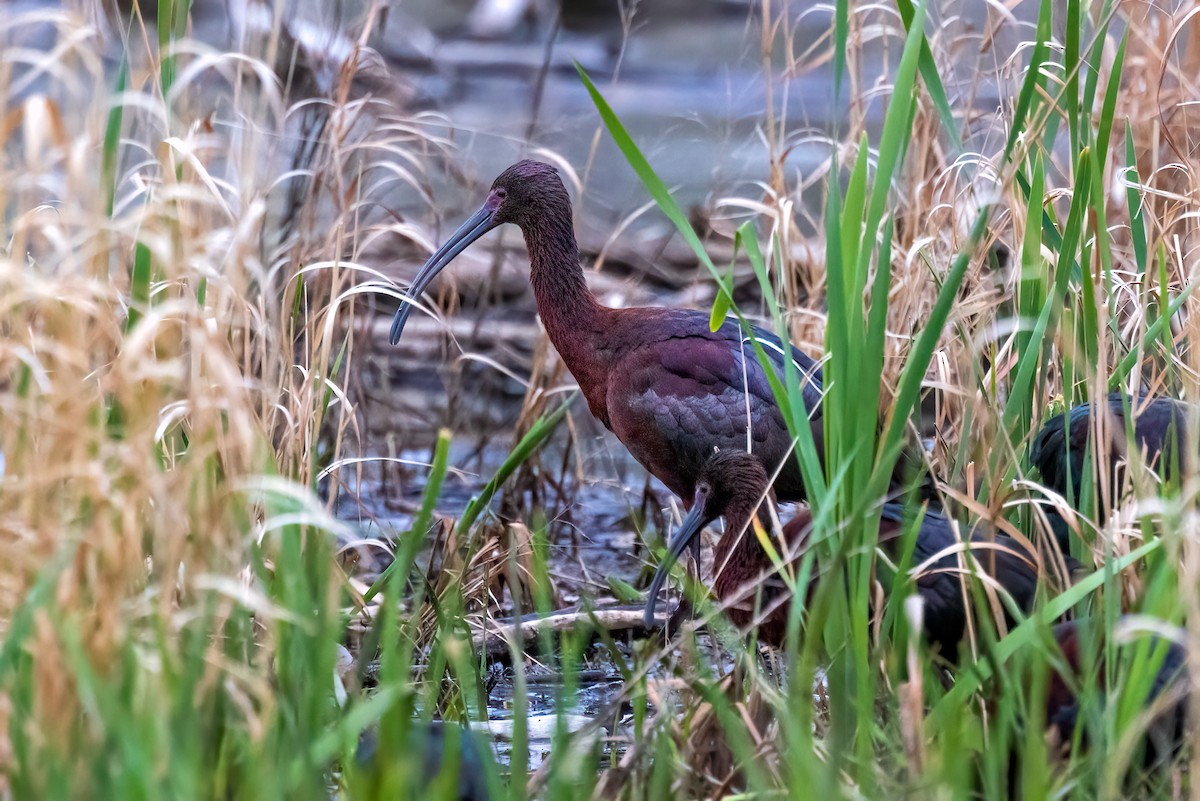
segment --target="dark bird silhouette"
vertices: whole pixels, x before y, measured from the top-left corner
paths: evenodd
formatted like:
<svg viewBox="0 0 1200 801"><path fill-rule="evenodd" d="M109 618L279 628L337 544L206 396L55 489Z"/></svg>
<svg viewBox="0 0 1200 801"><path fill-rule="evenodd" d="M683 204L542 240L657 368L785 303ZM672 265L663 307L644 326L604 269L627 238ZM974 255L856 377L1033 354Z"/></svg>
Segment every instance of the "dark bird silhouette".
<svg viewBox="0 0 1200 801"><path fill-rule="evenodd" d="M1096 486L1095 494L1101 502L1100 513L1105 516L1120 487L1130 443L1127 433L1126 406L1132 413L1132 445L1145 456L1147 466L1162 475L1172 475L1175 467L1185 467L1193 461L1185 452L1187 418L1191 410L1187 403L1166 397L1132 398L1118 391L1108 395L1101 407L1109 415L1102 423L1108 440L1107 451L1095 458L1107 458L1107 469L1096 471L1107 482L1105 487ZM1030 450L1030 462L1040 473L1045 486L1068 499L1077 509L1082 493L1085 456L1093 444L1092 440L1096 430L1095 405L1089 402L1074 406L1066 413L1051 417L1034 437ZM1050 509L1048 516L1061 550L1067 552L1067 526L1058 513Z"/></svg>
<svg viewBox="0 0 1200 801"><path fill-rule="evenodd" d="M1154 646L1165 649L1143 705L1146 709L1169 692L1174 693L1160 714L1156 716L1148 730L1143 765L1149 769L1168 760L1180 749L1187 727L1187 688L1191 687L1186 661L1186 649L1177 643L1156 636L1151 638ZM1061 747L1066 748L1073 743L1080 710L1079 700L1074 689L1082 679L1084 646L1080 634L1080 621L1068 621L1054 626L1052 633L1064 657L1070 676L1065 676L1056 672L1051 675L1046 698L1046 726ZM1102 660L1097 655L1098 673L1095 686L1101 688L1105 686ZM1086 745L1081 733L1081 745Z"/></svg>
<svg viewBox="0 0 1200 801"><path fill-rule="evenodd" d="M714 549L713 591L733 623L745 629L757 620L760 640L778 646L784 639L790 595L755 533L746 530L760 505L769 493L768 479L759 461L739 452L720 452L710 456L701 472L689 513L678 528L650 586L645 613L647 628L653 624L658 592L672 565L706 525L724 516L725 530ZM921 519L911 559L913 567L934 560L916 577L916 589L924 601L924 635L947 662L956 662L967 619L967 608L960 579L961 569L955 552L937 555L959 544L950 520L937 510L926 509ZM1018 540L979 525L970 536L972 554L985 575L1011 596L1019 609L1031 610L1040 578L1038 558ZM886 503L882 507L879 540L892 559L899 559L902 535L914 520L902 504ZM783 527L782 539L788 553L796 553L811 527L811 513L804 508ZM760 613L755 616L756 596Z"/></svg>

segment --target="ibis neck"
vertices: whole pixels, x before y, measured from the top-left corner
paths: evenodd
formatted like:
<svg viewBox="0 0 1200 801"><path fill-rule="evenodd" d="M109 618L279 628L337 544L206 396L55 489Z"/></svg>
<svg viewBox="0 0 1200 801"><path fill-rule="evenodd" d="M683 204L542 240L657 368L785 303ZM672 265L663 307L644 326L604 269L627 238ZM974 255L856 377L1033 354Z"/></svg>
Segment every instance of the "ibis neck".
<svg viewBox="0 0 1200 801"><path fill-rule="evenodd" d="M602 310L587 286L580 260L569 208L555 213L548 213L522 227L532 265L530 278L540 316L550 339L576 378L582 382L589 357L595 355L594 338L599 331L598 320Z"/></svg>
<svg viewBox="0 0 1200 801"><path fill-rule="evenodd" d="M721 586L729 584L734 591L744 582L758 575L771 567L770 559L759 541L751 520L757 504L746 504L744 508L728 510L725 519L725 530L714 549L714 571L716 575L714 587L718 597L722 596Z"/></svg>

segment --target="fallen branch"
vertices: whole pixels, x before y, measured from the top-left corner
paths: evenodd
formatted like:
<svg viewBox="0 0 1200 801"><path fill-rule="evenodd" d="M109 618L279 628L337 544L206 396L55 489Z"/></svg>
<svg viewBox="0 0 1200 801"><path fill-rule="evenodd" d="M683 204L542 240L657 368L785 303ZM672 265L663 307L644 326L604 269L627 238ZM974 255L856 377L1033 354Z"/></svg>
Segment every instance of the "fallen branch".
<svg viewBox="0 0 1200 801"><path fill-rule="evenodd" d="M536 613L523 616L520 620L486 620L481 627L473 621L472 646L477 651L482 651L488 659L501 659L511 655L514 643L517 651L525 652L524 644L529 641L536 652L539 633L587 630L593 635L600 631L647 633L658 630L665 624L666 616L656 617L654 626L648 630L643 619L644 610L642 606L623 605L590 609L571 607L543 616Z"/></svg>

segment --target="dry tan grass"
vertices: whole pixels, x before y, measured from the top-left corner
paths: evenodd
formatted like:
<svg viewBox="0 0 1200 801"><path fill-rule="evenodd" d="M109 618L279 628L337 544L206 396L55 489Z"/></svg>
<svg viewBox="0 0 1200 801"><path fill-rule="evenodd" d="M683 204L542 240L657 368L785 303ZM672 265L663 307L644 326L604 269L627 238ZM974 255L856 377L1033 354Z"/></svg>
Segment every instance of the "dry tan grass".
<svg viewBox="0 0 1200 801"><path fill-rule="evenodd" d="M251 44L273 50L218 53L186 39L175 44L177 78L164 99L155 31L135 19L126 48L131 59L127 91L113 99L115 28L67 12L4 17L5 40L18 42L49 31L59 46L46 51L7 48L0 55L0 204L5 218L0 259L0 620L11 621L42 572L54 570L53 616L80 623L86 654L100 673L130 643L188 623L193 611L217 600L217 627L241 605L271 615L263 590L246 571L254 545L292 521L340 532L312 492L319 470L349 448L360 447L355 412L343 386L356 355L354 327L366 294L387 281L364 284L360 277L381 241L414 236L408 226L380 211L387 191L421 191L421 168L440 147L434 120L406 117L390 98L373 97L359 85L368 49L356 46L345 61L307 65L332 77L323 95L315 84L292 85L269 66L288 34L276 18L273 35ZM34 724L64 732L79 713L64 661L61 632L42 612L31 655L41 664ZM278 520L263 503L263 479L295 482L269 485L271 492L295 495L296 516ZM105 129L115 108L122 129L118 148L105 150ZM153 268L147 285L134 278L139 251ZM111 178L100 168L107 154L116 156ZM364 41L373 15L350 34ZM248 698L262 690L246 675Z"/></svg>

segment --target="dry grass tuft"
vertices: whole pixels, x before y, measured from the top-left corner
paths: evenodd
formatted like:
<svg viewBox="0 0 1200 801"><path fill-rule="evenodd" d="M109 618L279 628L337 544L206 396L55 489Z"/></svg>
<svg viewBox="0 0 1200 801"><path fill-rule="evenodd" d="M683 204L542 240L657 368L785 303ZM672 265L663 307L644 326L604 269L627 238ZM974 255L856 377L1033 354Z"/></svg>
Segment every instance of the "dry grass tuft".
<svg viewBox="0 0 1200 801"><path fill-rule="evenodd" d="M160 666L190 647L186 631L200 622L215 636L239 617L285 618L268 573L252 570L260 540L275 554L291 526L342 534L314 494L319 471L349 448L360 447L354 408L344 388L364 291L358 277L391 236L410 237L404 225L381 211L390 193L421 193L421 166L440 149L433 120L408 117L391 102L363 93L361 85L371 14L352 37L343 61L306 66L302 48L286 54L288 63L323 71L326 84L291 85L274 68L289 39L282 18L265 17L275 35L246 41L268 49L221 53L180 37L159 51L157 31L138 15L106 30L66 12L7 17L1 24L0 87L0 206L4 213L0 278L0 617L33 661L34 699L18 703L30 717L11 723L44 733L43 747L56 748L77 736L87 693L72 670L84 668L115 680L130 654L141 654L151 688ZM255 718L263 714L273 636L261 637L262 651L229 662L214 642L208 692L227 679ZM14 692L10 679L0 676L0 694ZM20 628L25 613L34 613L28 635ZM113 51L125 51L127 67L112 61Z"/></svg>

